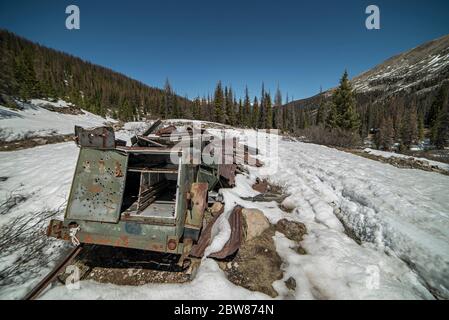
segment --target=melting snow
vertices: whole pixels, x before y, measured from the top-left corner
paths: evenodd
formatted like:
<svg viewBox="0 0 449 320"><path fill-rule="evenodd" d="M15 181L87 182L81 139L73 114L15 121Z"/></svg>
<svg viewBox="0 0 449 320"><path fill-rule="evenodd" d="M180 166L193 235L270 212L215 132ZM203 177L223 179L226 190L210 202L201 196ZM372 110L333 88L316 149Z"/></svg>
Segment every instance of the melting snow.
<svg viewBox="0 0 449 320"><path fill-rule="evenodd" d="M402 169L318 145L284 141L279 139L279 158L269 154L267 148L260 148L266 167L279 166L275 172L249 167L249 176L237 175L237 187L221 191L226 201L225 212L214 227L214 238L207 252L218 251L229 237L229 225L226 218L235 204L261 209L272 223L284 218L304 222L308 232L301 244L308 254L302 256L292 249L296 245L279 233L274 237L277 250L283 261L284 279L273 284L280 298L319 299L432 299L431 291L445 298L449 298L449 205L448 201L449 177L443 175L416 170ZM9 192L18 188L32 196L14 210L13 216L32 214L35 209L43 207L59 207L67 197L78 150L73 143L62 143L23 150L0 153L0 176L9 178L0 182L0 200L4 200ZM135 287L119 286L82 281L80 290L71 290L59 285L47 291L42 299L117 299L121 298L134 299L264 299L269 297L234 285L228 281L214 260L205 258L194 281L186 284L151 284ZM292 213L282 212L275 202L268 203L243 201L240 197L258 194L250 187L257 176L269 178L271 182L283 186L290 196L284 202L296 207ZM0 289L0 298L20 298L26 290L40 279L31 279L19 286ZM289 291L283 282L292 276L298 285L295 292ZM122 135L128 137L138 124L128 124ZM360 245L349 236L348 232L363 240ZM3 216L0 225L6 224L13 217ZM254 131L246 130L248 134L254 136Z"/></svg>

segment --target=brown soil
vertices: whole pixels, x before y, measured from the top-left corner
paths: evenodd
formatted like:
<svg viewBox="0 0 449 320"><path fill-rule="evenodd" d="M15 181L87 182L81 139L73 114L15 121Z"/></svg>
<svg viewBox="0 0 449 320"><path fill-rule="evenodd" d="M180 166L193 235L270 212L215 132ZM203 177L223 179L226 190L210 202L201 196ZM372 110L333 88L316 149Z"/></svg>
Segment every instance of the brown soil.
<svg viewBox="0 0 449 320"><path fill-rule="evenodd" d="M148 252L140 250L116 248L104 246L95 246L86 246L76 263L81 271L81 278L84 280L94 280L101 283L108 283L120 285L128 285L135 286L150 283L184 283L190 281L190 277L185 271L181 270L176 266L178 256L167 254L163 254ZM63 275L59 279L64 282Z"/></svg>
<svg viewBox="0 0 449 320"><path fill-rule="evenodd" d="M25 149L34 147L42 145L52 144L64 142L73 141L73 135L69 134L70 135L58 135L32 138L20 140L11 141L11 142L0 141L0 151L11 151Z"/></svg>
<svg viewBox="0 0 449 320"><path fill-rule="evenodd" d="M253 291L257 291L262 292L272 297L276 297L278 294L271 285L276 280L282 279L283 273L281 270L282 261L278 254L277 254L273 238L276 229L272 226L258 237L242 244L237 254L233 258L228 261L224 261L220 263L220 267L224 270L229 280L233 283Z"/></svg>
<svg viewBox="0 0 449 320"><path fill-rule="evenodd" d="M387 158L367 153L362 150L342 148L337 149L347 152L366 158L384 163L387 163L394 166L399 168L410 169L417 169L425 171L434 172L441 173L439 174L449 175L449 172L441 169L436 166L430 165L427 161L423 161L411 158L404 158L394 157Z"/></svg>
<svg viewBox="0 0 449 320"><path fill-rule="evenodd" d="M81 115L85 113L79 108L74 106L64 107L55 107L49 104L48 104L39 105L39 106L50 111L59 113L64 114L77 115Z"/></svg>

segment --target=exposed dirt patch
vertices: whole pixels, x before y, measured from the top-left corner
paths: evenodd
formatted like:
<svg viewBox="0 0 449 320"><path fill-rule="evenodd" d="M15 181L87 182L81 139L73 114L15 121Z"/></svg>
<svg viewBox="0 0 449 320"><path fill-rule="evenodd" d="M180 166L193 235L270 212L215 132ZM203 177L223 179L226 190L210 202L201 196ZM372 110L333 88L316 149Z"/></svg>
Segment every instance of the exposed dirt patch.
<svg viewBox="0 0 449 320"><path fill-rule="evenodd" d="M42 137L31 138L20 140L11 141L11 142L0 141L0 151L11 151L25 149L34 147L42 145L52 144L64 142L73 141L73 134L67 135L58 135Z"/></svg>
<svg viewBox="0 0 449 320"><path fill-rule="evenodd" d="M273 238L275 231L274 226L271 226L258 237L243 243L236 255L228 261L221 262L220 266L225 272L229 280L233 283L250 290L262 292L272 297L276 297L278 294L272 286L273 282L282 278L283 274L281 269L282 261L278 254L277 254Z"/></svg>
<svg viewBox="0 0 449 320"><path fill-rule="evenodd" d="M108 283L120 285L130 285L135 286L150 283L184 283L190 281L190 277L187 273L176 266L178 256L169 254L162 254L131 249L114 248L105 246L95 246L87 246L76 262L81 271L81 278L84 280L94 280L101 283ZM63 281L64 274L61 279Z"/></svg>
<svg viewBox="0 0 449 320"><path fill-rule="evenodd" d="M64 114L77 115L81 115L85 113L79 108L74 106L62 107L56 107L52 105L48 104L40 104L39 107L46 109L50 111L59 113Z"/></svg>
<svg viewBox="0 0 449 320"><path fill-rule="evenodd" d="M394 166L399 168L412 169L417 169L425 171L434 172L441 173L439 174L449 175L448 171L441 169L437 166L431 165L428 161L415 159L411 157L409 158L404 158L394 157L386 158L381 156L375 155L365 152L362 150L355 149L337 148L340 150L347 152L366 158L384 163L387 163Z"/></svg>

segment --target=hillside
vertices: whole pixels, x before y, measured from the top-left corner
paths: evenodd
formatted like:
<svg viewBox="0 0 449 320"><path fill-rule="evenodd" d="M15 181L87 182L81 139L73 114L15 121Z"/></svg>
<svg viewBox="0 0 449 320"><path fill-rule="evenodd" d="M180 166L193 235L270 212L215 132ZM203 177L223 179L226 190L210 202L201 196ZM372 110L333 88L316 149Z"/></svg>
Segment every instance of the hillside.
<svg viewBox="0 0 449 320"><path fill-rule="evenodd" d="M435 90L444 83L449 82L449 35L441 38L431 41L411 50L391 58L372 69L354 78L352 82L355 90L360 93L375 92L379 92L383 97L387 97L399 92L403 92L420 95Z"/></svg>
<svg viewBox="0 0 449 320"><path fill-rule="evenodd" d="M372 69L353 78L351 82L356 94L357 107L362 120L362 133L366 133L371 128L379 127L384 117L396 118L400 119L409 108L415 108L418 114L422 116L426 125L431 125L432 119L432 105L439 95L445 97L444 93L449 91L449 35L426 43L408 51L395 56L378 65ZM306 99L293 101L287 104L287 108L298 108L311 110L312 117L320 103L329 102L334 88L317 95Z"/></svg>
<svg viewBox="0 0 449 320"><path fill-rule="evenodd" d="M34 98L41 98L57 100L62 99L90 112L103 116L107 115L124 120L138 119L147 116L155 117L175 113L174 106L186 106L190 104L188 100L177 96L169 90L169 96L161 89L150 87L140 82L106 68L91 63L65 53L44 47L20 37L8 31L0 29L0 104L14 107L14 99L27 100Z"/></svg>

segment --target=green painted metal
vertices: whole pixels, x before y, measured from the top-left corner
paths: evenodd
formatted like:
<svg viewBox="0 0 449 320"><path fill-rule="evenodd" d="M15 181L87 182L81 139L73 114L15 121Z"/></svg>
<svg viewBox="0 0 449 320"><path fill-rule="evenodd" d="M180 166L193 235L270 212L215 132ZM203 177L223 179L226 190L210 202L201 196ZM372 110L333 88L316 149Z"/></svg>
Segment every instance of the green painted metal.
<svg viewBox="0 0 449 320"><path fill-rule="evenodd" d="M197 241L201 225L198 209L193 210L196 217L187 217L190 211L190 192L192 185L197 182L199 165L191 164L184 161L182 152L177 151L178 161L177 168L166 169L164 160L170 155L168 150L159 148L137 149L126 148L106 149L81 146L64 220L59 227L48 234L55 236L64 235L67 241L70 228L77 228L76 237L81 243L86 243L131 248L154 251L182 254L183 250L183 239L189 238ZM148 173L171 175L170 182L176 177L176 195L172 203L169 196L164 199L164 194L140 211L134 205L140 197L142 184L150 183ZM152 204L160 210L165 206L170 207L171 202L174 207L175 216L170 217L144 210L157 210L151 208ZM177 247L171 251L168 246L169 241L176 241ZM211 179L216 179L216 171L213 171ZM208 201L206 193L204 201ZM186 220L191 224L186 226Z"/></svg>
<svg viewBox="0 0 449 320"><path fill-rule="evenodd" d="M120 217L120 212L125 185L128 155L122 153L115 150L103 150L87 148L81 148L76 168L66 212L66 219L78 219L90 221L117 223Z"/></svg>
<svg viewBox="0 0 449 320"><path fill-rule="evenodd" d="M189 201L187 198L187 195L193 182L194 182L195 170L193 166L189 164L184 164L182 161L182 157L180 157L177 186L176 207L176 212L177 230L176 234L180 239L184 232L184 227Z"/></svg>
<svg viewBox="0 0 449 320"><path fill-rule="evenodd" d="M197 182L206 183L208 183L209 188L208 189L209 191L213 189L219 181L218 170L211 167L201 166L198 171L197 180Z"/></svg>
<svg viewBox="0 0 449 320"><path fill-rule="evenodd" d="M122 247L163 252L168 252L167 243L169 238L179 239L176 235L176 226L148 224L129 221L120 221L115 224L78 220L66 220L63 224L75 223L80 227L80 231L75 235L81 243L91 243L103 245ZM177 247L172 253L182 253L182 243L178 243Z"/></svg>

